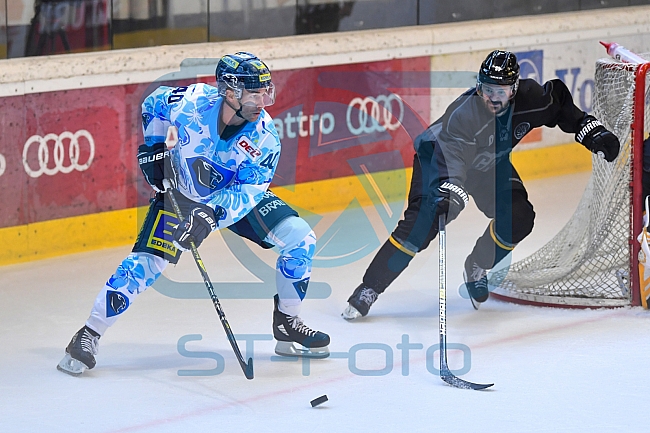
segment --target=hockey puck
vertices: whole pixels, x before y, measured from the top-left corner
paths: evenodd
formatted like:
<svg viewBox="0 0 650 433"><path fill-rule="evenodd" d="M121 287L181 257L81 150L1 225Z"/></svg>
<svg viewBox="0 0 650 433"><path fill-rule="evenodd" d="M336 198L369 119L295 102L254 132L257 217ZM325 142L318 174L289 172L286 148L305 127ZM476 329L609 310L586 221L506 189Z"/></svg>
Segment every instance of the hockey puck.
<svg viewBox="0 0 650 433"><path fill-rule="evenodd" d="M328 399L327 395L323 395L315 399L310 402L312 407L315 407L322 404L323 403L328 401Z"/></svg>

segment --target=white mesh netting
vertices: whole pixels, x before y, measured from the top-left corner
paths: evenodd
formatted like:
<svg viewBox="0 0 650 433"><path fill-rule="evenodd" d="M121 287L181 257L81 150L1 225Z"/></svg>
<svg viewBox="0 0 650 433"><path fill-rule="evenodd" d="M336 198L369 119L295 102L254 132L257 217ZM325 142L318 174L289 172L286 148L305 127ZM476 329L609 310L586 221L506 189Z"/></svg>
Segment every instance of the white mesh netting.
<svg viewBox="0 0 650 433"><path fill-rule="evenodd" d="M621 142L621 153L614 163L608 163L596 155L592 159L592 175L575 213L566 225L553 239L534 254L500 271L496 270L489 275L493 293L517 301L564 306L589 307L629 305L631 300L630 279L630 185L631 127L635 82L634 69L631 65L603 59L597 62L595 79L594 114L606 128L615 133Z"/></svg>

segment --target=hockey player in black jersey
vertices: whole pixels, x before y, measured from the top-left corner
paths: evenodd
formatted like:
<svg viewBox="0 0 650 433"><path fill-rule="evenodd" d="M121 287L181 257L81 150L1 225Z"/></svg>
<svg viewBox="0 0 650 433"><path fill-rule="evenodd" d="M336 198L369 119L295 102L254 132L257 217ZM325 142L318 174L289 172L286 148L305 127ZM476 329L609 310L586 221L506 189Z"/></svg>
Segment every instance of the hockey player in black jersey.
<svg viewBox="0 0 650 433"><path fill-rule="evenodd" d="M486 57L480 68L476 87L466 91L447 108L445 113L414 140L415 154L407 208L396 228L369 265L361 283L354 291L342 316L349 320L367 315L370 307L407 266L416 254L425 249L438 233L437 220L443 214L448 222L454 220L467 204L471 195L477 206L491 221L465 261L464 278L474 309L489 298L487 273L532 231L535 214L522 181L510 160L511 151L531 129L543 126L552 127L559 126L562 131L575 134L575 141L611 162L618 156L620 146L618 138L604 127L597 119L576 107L565 84L560 79L553 79L541 85L531 79L519 79L519 64L514 54L496 49Z"/></svg>

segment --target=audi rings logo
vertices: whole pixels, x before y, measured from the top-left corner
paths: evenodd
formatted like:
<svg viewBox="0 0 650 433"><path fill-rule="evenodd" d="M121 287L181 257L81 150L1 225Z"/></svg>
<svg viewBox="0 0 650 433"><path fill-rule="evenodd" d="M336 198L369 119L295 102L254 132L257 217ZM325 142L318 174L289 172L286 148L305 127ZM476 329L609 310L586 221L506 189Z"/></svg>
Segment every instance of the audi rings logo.
<svg viewBox="0 0 650 433"><path fill-rule="evenodd" d="M80 130L74 133L66 131L58 135L51 133L43 137L36 135L29 137L25 143L23 151L23 164L26 172L30 177L37 178L44 174L51 176L60 173L68 174L74 170L83 171L88 169L92 163L95 152L95 144L92 136L87 130ZM28 156L30 149L33 144L38 146L37 152L38 160L38 168L33 169L28 160ZM86 146L88 149L88 155L84 164L80 164L81 152L81 146ZM53 142L53 164L50 164L50 142ZM70 162L66 162L65 148L67 144L67 155ZM83 137L84 141L79 139Z"/></svg>
<svg viewBox="0 0 650 433"><path fill-rule="evenodd" d="M404 104L401 98L396 94L392 93L388 95L381 95L374 97L356 97L349 103L346 115L346 120L349 131L355 135L359 135L363 133L384 132L387 130L394 131L400 126L404 115ZM357 118L354 122L352 119L355 108L357 112Z"/></svg>

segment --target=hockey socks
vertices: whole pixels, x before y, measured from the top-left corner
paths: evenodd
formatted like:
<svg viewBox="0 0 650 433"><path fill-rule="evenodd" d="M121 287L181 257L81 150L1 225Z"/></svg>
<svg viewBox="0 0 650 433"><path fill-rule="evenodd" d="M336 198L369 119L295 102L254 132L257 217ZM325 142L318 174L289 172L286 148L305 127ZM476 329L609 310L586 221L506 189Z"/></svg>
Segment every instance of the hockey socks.
<svg viewBox="0 0 650 433"><path fill-rule="evenodd" d="M378 294L383 293L386 289L408 266L416 253L403 247L392 235L384 244L377 253L368 268L363 278L363 284L367 287L371 288Z"/></svg>
<svg viewBox="0 0 650 433"><path fill-rule="evenodd" d="M416 253L403 247L392 235L380 249L369 266L363 278L363 283L357 287L348 299L348 305L341 315L345 320L353 320L367 315L371 306L377 299L380 293L383 293L386 289L402 272L408 265Z"/></svg>
<svg viewBox="0 0 650 433"><path fill-rule="evenodd" d="M475 309L479 308L480 303L484 302L489 298L488 271L502 260L514 249L515 245L507 243L496 234L494 230L494 219L482 236L478 239L472 252L467 258L464 265L464 279L472 304Z"/></svg>
<svg viewBox="0 0 650 433"><path fill-rule="evenodd" d="M491 269L502 260L515 248L516 244L510 243L505 240L494 232L494 221L493 219L484 233L477 241L471 254L471 256L478 266L484 269Z"/></svg>

